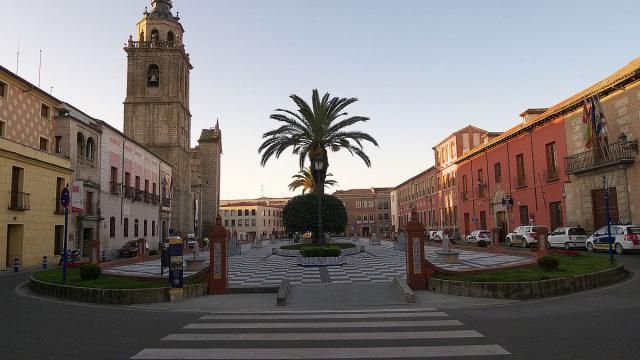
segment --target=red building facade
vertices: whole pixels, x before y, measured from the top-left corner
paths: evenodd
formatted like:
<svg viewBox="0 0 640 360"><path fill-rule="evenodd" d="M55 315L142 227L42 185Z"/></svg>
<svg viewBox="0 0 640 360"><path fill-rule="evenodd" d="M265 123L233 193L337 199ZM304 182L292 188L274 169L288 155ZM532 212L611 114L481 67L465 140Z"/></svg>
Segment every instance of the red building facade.
<svg viewBox="0 0 640 360"><path fill-rule="evenodd" d="M564 185L568 178L565 173L563 160L567 153L564 118L545 109L529 109L521 114L523 122L484 144L473 149L457 160L457 174L460 184L460 214L461 232L465 236L475 229L498 230L502 241L508 232L523 224L545 225L552 229L563 225L567 222L564 201Z"/></svg>

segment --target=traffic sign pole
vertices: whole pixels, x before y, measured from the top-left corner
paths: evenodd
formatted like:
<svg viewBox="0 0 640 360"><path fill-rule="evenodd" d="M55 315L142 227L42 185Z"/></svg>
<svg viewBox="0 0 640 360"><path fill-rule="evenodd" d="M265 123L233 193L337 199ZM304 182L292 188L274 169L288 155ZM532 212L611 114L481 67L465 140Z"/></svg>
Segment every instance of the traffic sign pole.
<svg viewBox="0 0 640 360"><path fill-rule="evenodd" d="M604 188L604 194L606 214L607 224L607 232L609 247L609 256L610 262L612 265L614 261L613 254L613 247L611 233L611 227L610 229L611 222L609 206L609 191L608 180L606 176L603 176Z"/></svg>

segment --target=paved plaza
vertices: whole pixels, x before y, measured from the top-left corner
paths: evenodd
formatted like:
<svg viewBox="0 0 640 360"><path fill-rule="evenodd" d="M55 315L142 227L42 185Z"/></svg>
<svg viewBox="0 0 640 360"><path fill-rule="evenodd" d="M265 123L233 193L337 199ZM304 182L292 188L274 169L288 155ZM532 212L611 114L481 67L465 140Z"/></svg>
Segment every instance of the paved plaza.
<svg viewBox="0 0 640 360"><path fill-rule="evenodd" d="M292 285L371 283L382 283L391 282L394 276L406 277L405 252L393 249L393 242L383 240L379 246L369 246L367 240L361 239L356 244L365 246L365 252L345 257L344 266L308 267L299 266L295 257L272 255L272 248L288 243L286 240L275 243L264 241L261 248L251 248L249 244L242 245L242 254L229 257L229 286L234 287L263 287L278 286L283 279L288 279ZM426 245L426 258L437 266L450 270L474 270L525 264L532 261L530 257L478 251L460 250L459 264L447 264L441 261L436 253L440 248ZM160 260L124 265L105 270L107 274L156 277L160 275ZM201 251L198 258L208 260L208 251ZM184 259L193 258L193 255L186 255ZM185 272L186 277L194 272Z"/></svg>

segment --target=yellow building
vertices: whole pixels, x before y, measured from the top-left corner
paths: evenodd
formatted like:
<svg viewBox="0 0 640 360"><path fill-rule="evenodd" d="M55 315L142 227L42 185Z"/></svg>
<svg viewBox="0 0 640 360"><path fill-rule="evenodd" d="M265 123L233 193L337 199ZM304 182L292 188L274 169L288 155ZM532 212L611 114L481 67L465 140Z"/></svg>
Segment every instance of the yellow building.
<svg viewBox="0 0 640 360"><path fill-rule="evenodd" d="M61 190L69 181L72 172L69 160L58 155L60 139L55 137L55 123L59 101L45 92L0 66L0 269L12 268L15 257L19 258L21 266L35 266L41 263L43 256L48 256L51 262L57 261L63 242L64 218L62 208L59 204L59 195Z"/></svg>

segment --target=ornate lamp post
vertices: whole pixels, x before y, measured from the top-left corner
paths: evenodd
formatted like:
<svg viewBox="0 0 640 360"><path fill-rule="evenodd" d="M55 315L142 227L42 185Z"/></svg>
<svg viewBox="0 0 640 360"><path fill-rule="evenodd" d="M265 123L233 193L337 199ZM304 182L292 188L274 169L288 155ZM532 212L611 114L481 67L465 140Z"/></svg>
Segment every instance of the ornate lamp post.
<svg viewBox="0 0 640 360"><path fill-rule="evenodd" d="M324 185L321 180L321 173L324 168L324 156L319 155L314 158L312 166L315 171L315 187L314 191L318 197L318 230L316 236L316 243L323 246L324 242L322 231L322 208L321 204L322 198L324 191Z"/></svg>

